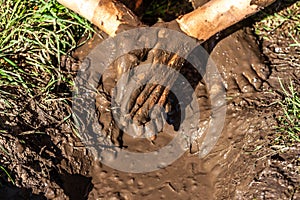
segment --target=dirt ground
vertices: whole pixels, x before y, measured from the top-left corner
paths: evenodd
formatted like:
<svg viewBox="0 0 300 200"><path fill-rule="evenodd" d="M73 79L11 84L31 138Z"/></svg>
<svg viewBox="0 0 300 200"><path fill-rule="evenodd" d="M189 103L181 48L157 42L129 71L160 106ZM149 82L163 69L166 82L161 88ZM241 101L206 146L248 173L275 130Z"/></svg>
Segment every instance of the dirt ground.
<svg viewBox="0 0 300 200"><path fill-rule="evenodd" d="M296 91L300 92L300 46L290 46L293 41L285 32L287 27L283 25L270 33L270 38L267 39L253 33L253 19L239 25L216 41L211 55L222 75L227 94L227 111L225 124L222 134L213 150L205 158L199 159L197 152L198 148L197 140L183 156L167 167L153 172L136 174L122 172L108 167L95 160L93 156L76 136L71 126L63 121L69 107L55 103L50 103L48 108L40 108L38 99L33 99L29 102L15 101L24 110L15 119L0 114L0 127L4 127L7 132L0 132L0 160L1 166L5 166L12 180L0 169L0 199L294 199L300 199L300 143L284 144L277 140L279 134L276 128L279 124L278 117L283 115L281 107L277 102L282 100L282 90L279 83L278 78L286 85L293 81ZM167 143L175 134L173 128L167 126L164 132L159 135L155 144L149 145L149 140L138 140L128 137L123 138L124 145L131 151L149 151ZM64 67L70 71L74 72L79 61L71 58L64 62ZM199 103L203 101L203 84L199 81L195 88ZM95 42L91 42L84 47L77 50L74 57L81 58L81 54L86 52ZM29 127L42 126L41 134L28 132ZM64 92L63 85L59 91ZM275 9L283 9L279 6Z"/></svg>

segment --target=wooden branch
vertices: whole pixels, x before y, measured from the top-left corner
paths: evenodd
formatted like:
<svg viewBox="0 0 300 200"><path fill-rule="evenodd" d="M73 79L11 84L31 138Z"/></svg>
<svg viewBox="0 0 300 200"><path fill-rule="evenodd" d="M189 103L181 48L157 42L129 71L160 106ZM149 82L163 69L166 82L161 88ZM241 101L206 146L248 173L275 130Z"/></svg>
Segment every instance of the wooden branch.
<svg viewBox="0 0 300 200"><path fill-rule="evenodd" d="M192 37L196 38L201 41L205 41L215 34L259 11L261 9L274 2L276 0L212 0L193 11L176 19L176 21L183 32ZM139 20L128 8L118 1L110 0L57 0L62 4L83 16L109 35L114 36L121 31L142 26L142 24Z"/></svg>
<svg viewBox="0 0 300 200"><path fill-rule="evenodd" d="M223 30L257 12L261 9L274 2L276 0L215 0L211 0L211 1L198 8L190 13L178 18L176 20L180 27L180 29L188 35L196 38L201 41L205 41L218 32Z"/></svg>
<svg viewBox="0 0 300 200"><path fill-rule="evenodd" d="M105 32L111 36L115 36L121 29L124 30L137 27L142 25L138 18L125 6L121 3L116 1L108 0L58 0L58 2L77 13L84 17Z"/></svg>

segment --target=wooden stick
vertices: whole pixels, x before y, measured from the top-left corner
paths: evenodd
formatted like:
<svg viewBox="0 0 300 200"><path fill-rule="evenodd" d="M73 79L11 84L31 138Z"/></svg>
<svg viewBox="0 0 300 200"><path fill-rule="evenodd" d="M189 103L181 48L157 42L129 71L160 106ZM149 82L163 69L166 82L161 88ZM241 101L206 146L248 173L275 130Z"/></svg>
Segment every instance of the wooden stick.
<svg viewBox="0 0 300 200"><path fill-rule="evenodd" d="M111 36L115 36L121 29L124 30L141 26L142 24L136 16L125 6L121 3L116 1L108 0L58 0L58 2L82 16L84 17L102 30Z"/></svg>
<svg viewBox="0 0 300 200"><path fill-rule="evenodd" d="M180 29L188 35L196 38L201 41L205 41L218 32L223 30L257 12L261 9L267 6L276 0L217 0L212 0L207 3L193 11L177 19L176 20L180 27Z"/></svg>
<svg viewBox="0 0 300 200"><path fill-rule="evenodd" d="M213 35L257 12L275 1L276 0L212 0L192 12L182 16L177 19L176 20L181 30L189 36L196 38L201 41L204 41L208 39ZM142 24L136 16L125 6L118 1L110 0L57 0L62 4L83 16L109 35L114 36L119 32L141 26Z"/></svg>

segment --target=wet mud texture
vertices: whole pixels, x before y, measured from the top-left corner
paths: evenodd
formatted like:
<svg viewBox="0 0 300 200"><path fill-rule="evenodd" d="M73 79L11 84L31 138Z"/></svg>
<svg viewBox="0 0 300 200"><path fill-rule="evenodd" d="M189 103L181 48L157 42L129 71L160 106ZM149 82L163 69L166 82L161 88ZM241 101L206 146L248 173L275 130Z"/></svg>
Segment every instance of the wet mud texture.
<svg viewBox="0 0 300 200"><path fill-rule="evenodd" d="M227 94L227 112L225 124L222 134L215 147L205 158L199 159L197 152L201 145L201 139L195 142L185 154L168 167L153 172L136 174L121 172L110 168L96 161L80 140L75 137L70 126L62 122L66 112L64 106L52 104L51 114L56 118L51 118L38 106L38 102L33 101L26 104L26 108L20 117L12 120L0 114L0 126L8 130L8 133L0 133L1 154L0 164L6 168L15 181L15 186L10 182L4 172L0 170L1 176L0 199L173 199L300 199L299 187L300 183L299 166L299 146L282 149L271 145L274 138L274 128L277 124L276 117L282 114L278 104L273 104L276 100L280 100L280 88L277 77L281 77L286 84L292 79L296 82L296 88L299 92L300 68L295 61L299 60L299 49L288 47L289 41L284 38L277 39L276 33L270 42L261 41L262 56L254 37L249 34L249 30L241 30L221 40L213 49L211 54L223 78ZM164 130L153 143L146 139L135 139L125 133L120 139L123 143L123 147L131 151L143 152L157 149L169 142L176 134L172 125L165 124ZM181 72L189 77L194 86L198 100L205 112L207 99L205 84L201 82L201 77L195 78L190 70L186 68ZM28 124L36 124L44 134L30 134ZM78 63L73 59L67 59L66 65L72 71L78 69ZM78 50L74 57L81 58L89 52L84 49L92 48L86 46ZM108 94L103 91L104 96L100 102L105 107L109 107ZM103 126L110 125L111 117L101 119ZM90 45L96 45L92 41ZM106 114L110 115L109 109Z"/></svg>
<svg viewBox="0 0 300 200"><path fill-rule="evenodd" d="M300 70L296 67L287 68L279 73L274 67L268 56L262 54L258 48L258 44L249 28L238 31L221 40L212 50L211 55L222 76L227 93L228 105L225 125L221 137L212 152L200 160L197 153L201 145L201 138L192 144L189 151L171 165L163 169L154 172L138 174L124 173L110 168L97 162L93 163L90 173L94 187L89 196L92 200L97 197L105 199L109 198L122 199L151 199L155 198L164 199L174 198L179 199L247 199L251 198L264 199L299 199L299 175L298 170L299 164L297 160L299 153L299 148L292 148L283 153L287 157L281 156L278 150L270 149L265 141L274 132L274 128L277 124L276 117L279 109L278 105L272 105L276 99L280 99L277 77L288 79ZM166 124L162 133L152 142L146 139L137 139L124 133L119 138L122 142L123 148L129 151L138 152L149 152L160 148L170 142L176 133L173 126ZM200 104L205 114L208 95L205 88L205 83L201 83L201 77L196 78L192 69L187 67L182 69L181 73L185 75L193 85ZM99 120L103 124L111 124L112 117L108 114ZM102 99L99 103L104 103L104 107L109 106L109 100ZM256 152L257 146L263 146L266 152Z"/></svg>
<svg viewBox="0 0 300 200"><path fill-rule="evenodd" d="M88 194L92 187L91 178L87 176L91 161L86 150L78 139L75 138L72 132L71 127L61 121L57 123L54 121L59 119L63 120L64 116L63 105L56 106L51 119L47 116L45 111L38 106L34 100L28 106L26 111L21 112L22 118L17 118L12 122L8 119L1 116L1 129L8 128L8 133L0 133L1 155L0 161L1 166L5 167L16 184L6 183L7 177L1 169L1 176L0 199L52 199L58 197L61 199L84 199ZM29 128L24 125L22 120L30 121L37 124L37 131L28 131ZM32 113L38 114L32 117Z"/></svg>

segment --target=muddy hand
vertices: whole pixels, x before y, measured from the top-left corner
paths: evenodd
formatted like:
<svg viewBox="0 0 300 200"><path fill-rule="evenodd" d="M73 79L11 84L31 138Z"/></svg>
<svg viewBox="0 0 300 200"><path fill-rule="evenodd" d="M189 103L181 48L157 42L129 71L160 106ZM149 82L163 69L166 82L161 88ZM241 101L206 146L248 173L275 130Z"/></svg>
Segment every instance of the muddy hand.
<svg viewBox="0 0 300 200"><path fill-rule="evenodd" d="M148 54L146 61L142 62L136 68L132 68L129 73L123 74L116 87L112 96L115 101L115 111L118 113L119 123L125 129L125 132L132 131L135 133L128 133L136 136L140 136L142 135L148 138L153 138L154 135L162 130L164 120L164 116L162 110L165 106L168 100L169 91L176 79L178 74L177 70L181 68L184 63L184 59L177 56L177 55L164 52L160 50L153 49ZM128 126L131 128L131 130L126 130Z"/></svg>
<svg viewBox="0 0 300 200"><path fill-rule="evenodd" d="M162 112L168 101L168 97L169 91L172 86L177 78L178 70L182 67L184 60L176 55L172 55L167 53L160 50L150 50L148 59L140 65L145 65L145 67L138 68L135 70L136 76L141 78L135 79L139 82L132 81L133 84L140 84L136 86L136 90L132 92L129 99L123 103L123 112L124 110L128 111L128 116L132 121L135 125L145 127L137 129L141 132L135 134L142 135L145 131L145 137L151 137L162 130L164 120L164 116L165 115L161 114L169 111ZM124 120L128 123L127 119Z"/></svg>
<svg viewBox="0 0 300 200"><path fill-rule="evenodd" d="M158 41L153 48L138 55L135 51L135 59L128 63L122 58L117 61L115 67L122 72L117 78L118 81L116 86L113 91L113 104L115 119L124 131L133 136L143 136L147 138L154 138L154 135L162 130L164 119L164 112L163 110L167 103L169 91L176 79L180 70L185 63L185 59L177 55L176 52L168 52L161 49L168 49L168 45L160 40L156 40ZM174 24L170 23L165 23L156 25L157 26L165 28ZM164 37L164 28L162 31L158 33L159 37ZM173 43L173 47L170 49L183 49L179 46L175 48Z"/></svg>
<svg viewBox="0 0 300 200"><path fill-rule="evenodd" d="M255 13L275 1L276 0L259 0L255 1L251 0L212 0L195 10L178 18L173 22L158 25L177 30L202 42L208 39L213 35L222 30ZM74 1L59 0L59 2L65 5L81 15L85 17L113 38L116 34L128 29L140 27L142 24L136 16L127 8L118 1L104 1L96 0L86 1L82 0ZM166 100L162 96L167 93L163 88L154 82L151 82L155 85L150 85L141 89L131 97L130 94L122 92L117 92L116 105L117 105L116 109L124 110L124 108L128 108L129 112L121 118L127 118L127 114L137 120L139 123L144 124L148 121L146 115L149 114L149 109L158 102L163 102ZM163 82L169 83L176 78L165 74ZM148 60L160 59L154 53L152 59L150 55ZM130 97L124 99L119 97L125 97L126 95ZM152 63L152 68L157 68ZM174 66L171 61L168 65L170 64ZM144 78L139 77L139 79L143 80ZM168 84L166 85L170 86L173 84ZM126 84L122 86L120 87L125 87ZM148 76L150 74L144 74ZM124 84L126 81L124 78Z"/></svg>

